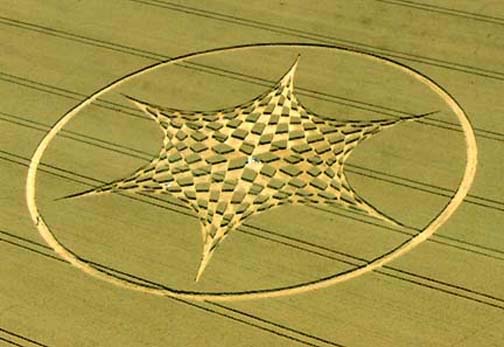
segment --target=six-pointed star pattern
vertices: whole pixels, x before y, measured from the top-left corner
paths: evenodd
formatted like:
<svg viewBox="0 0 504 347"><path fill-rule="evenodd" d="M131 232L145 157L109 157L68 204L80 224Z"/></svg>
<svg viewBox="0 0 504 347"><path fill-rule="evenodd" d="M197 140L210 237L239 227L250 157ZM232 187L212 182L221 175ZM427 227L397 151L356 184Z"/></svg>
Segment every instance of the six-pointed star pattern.
<svg viewBox="0 0 504 347"><path fill-rule="evenodd" d="M200 278L217 246L223 241L231 230L237 228L247 217L286 204L337 204L395 224L394 220L384 215L358 196L350 186L344 172L344 164L353 149L360 143L383 130L405 121L416 120L426 114L400 118L365 121L340 121L317 115L303 107L294 93L293 81L299 58L272 89L246 103L230 108L208 112L191 112L176 110L151 104L129 97L136 106L159 124L164 135L161 153L148 164L127 177L91 190L68 196L73 197L121 191L166 194L171 194L191 207L198 215L202 228L203 250L196 281Z"/></svg>

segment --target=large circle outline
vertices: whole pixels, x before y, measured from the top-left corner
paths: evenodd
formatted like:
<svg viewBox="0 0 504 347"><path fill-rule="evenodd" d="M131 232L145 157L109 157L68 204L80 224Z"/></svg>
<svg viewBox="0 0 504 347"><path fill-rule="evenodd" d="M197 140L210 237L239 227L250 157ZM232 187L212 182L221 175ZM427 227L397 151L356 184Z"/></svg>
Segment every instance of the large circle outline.
<svg viewBox="0 0 504 347"><path fill-rule="evenodd" d="M277 297L303 293L317 289L325 288L357 277L377 269L395 259L405 254L432 236L451 216L464 200L474 180L477 164L477 146L474 132L470 120L460 105L445 89L430 78L418 71L399 62L371 53L333 45L302 43L258 43L219 48L188 54L175 58L155 63L135 71L112 82L95 92L64 114L45 135L36 148L30 162L26 182L26 200L31 218L45 242L60 256L72 265L90 275L122 287L146 293L183 299L202 301L233 301ZM421 232L384 254L361 266L323 278L286 287L259 290L235 292L195 292L178 290L166 287L145 285L119 278L104 270L100 269L79 257L60 243L39 212L36 201L36 179L38 168L44 153L53 139L65 125L83 109L98 99L102 95L128 81L143 74L168 65L178 63L191 58L258 47L289 47L334 49L383 63L396 68L424 84L441 98L451 109L457 117L462 129L466 146L466 163L463 176L457 189L446 205Z"/></svg>

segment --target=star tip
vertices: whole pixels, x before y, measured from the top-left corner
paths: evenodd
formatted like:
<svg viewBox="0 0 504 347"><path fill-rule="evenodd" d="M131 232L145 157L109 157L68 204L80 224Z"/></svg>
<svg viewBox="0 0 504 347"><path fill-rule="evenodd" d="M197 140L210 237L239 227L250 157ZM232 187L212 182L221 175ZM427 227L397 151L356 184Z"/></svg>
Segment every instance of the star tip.
<svg viewBox="0 0 504 347"><path fill-rule="evenodd" d="M198 269L196 276L195 275L194 282L197 283L198 283L208 263L208 261L205 262L203 258Z"/></svg>
<svg viewBox="0 0 504 347"><path fill-rule="evenodd" d="M206 269L212 256L215 246L215 244L213 248L211 240L210 242L205 242L205 244L203 248L203 251L197 273L195 277L195 282L198 282Z"/></svg>
<svg viewBox="0 0 504 347"><path fill-rule="evenodd" d="M200 264L198 268L198 272L197 272L195 277L194 278L194 282L197 283L198 283L206 268L210 259L210 254L208 251L204 250L201 259Z"/></svg>
<svg viewBox="0 0 504 347"><path fill-rule="evenodd" d="M301 55L301 54L298 53L290 69L290 71L292 74L296 71Z"/></svg>
<svg viewBox="0 0 504 347"><path fill-rule="evenodd" d="M395 227L400 228L406 228L406 225L392 217L380 212L376 211L377 213L375 217Z"/></svg>
<svg viewBox="0 0 504 347"><path fill-rule="evenodd" d="M81 192L69 194L61 197L56 198L53 200L54 202L59 201L73 199L88 196L93 195L97 193L95 189L90 189L92 190L88 190Z"/></svg>
<svg viewBox="0 0 504 347"><path fill-rule="evenodd" d="M288 88L293 88L294 76L299 62L300 54L298 54L295 60L287 72L283 77L281 80L280 84L286 86L290 87Z"/></svg>
<svg viewBox="0 0 504 347"><path fill-rule="evenodd" d="M136 98L126 94L122 93L120 93L121 95L127 99L127 100L140 109L143 110L145 109L147 105L143 102Z"/></svg>

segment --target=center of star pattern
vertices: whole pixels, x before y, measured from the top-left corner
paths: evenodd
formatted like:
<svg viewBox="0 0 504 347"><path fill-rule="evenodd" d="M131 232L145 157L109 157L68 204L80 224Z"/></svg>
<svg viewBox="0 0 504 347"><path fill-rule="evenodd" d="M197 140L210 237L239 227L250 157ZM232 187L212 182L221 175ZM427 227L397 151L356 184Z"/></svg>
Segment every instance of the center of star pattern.
<svg viewBox="0 0 504 347"><path fill-rule="evenodd" d="M203 246L201 261L196 277L197 282L215 250L233 229L237 228L250 216L287 204L336 204L396 224L393 220L381 213L357 195L350 186L344 173L344 164L353 149L360 143L383 130L404 121L415 120L425 115L392 119L365 121L338 121L317 115L303 107L294 93L293 80L299 58L272 89L246 103L230 108L208 112L188 112L158 106L128 97L136 106L159 124L164 135L163 145L159 155L148 164L127 177L86 192L70 195L72 197L121 191L139 193L171 194L191 207L197 214L201 223Z"/></svg>

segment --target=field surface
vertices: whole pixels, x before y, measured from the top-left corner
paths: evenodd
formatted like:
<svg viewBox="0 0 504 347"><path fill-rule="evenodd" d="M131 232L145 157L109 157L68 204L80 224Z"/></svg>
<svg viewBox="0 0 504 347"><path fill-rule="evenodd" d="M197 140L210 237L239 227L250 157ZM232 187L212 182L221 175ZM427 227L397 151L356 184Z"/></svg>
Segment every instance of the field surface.
<svg viewBox="0 0 504 347"><path fill-rule="evenodd" d="M1 2L0 16L0 346L330 346L349 347L388 346L504 346L504 164L504 2L459 0L207 1L132 0L97 1L22 0ZM294 295L268 297L272 291L319 283L374 263L421 233L452 202L466 171L476 167L476 175L467 195L450 218L424 243L376 269L337 284L312 290L309 285ZM241 176L263 167L278 154L269 167L276 169L275 179L265 182L262 193L278 203L291 191L297 202L254 212L233 227L226 228L239 218L239 194L224 193L224 186L239 177L236 191L252 186ZM211 177L213 186L223 190L217 199L202 186L196 165L247 155L242 167L234 171L216 162ZM477 164L467 159L471 139L449 101L456 100L469 119L477 146ZM27 180L37 147L50 138L34 173L37 180ZM335 125L339 143L321 123L315 126L326 140L312 140L318 133L309 126L313 120ZM255 155L280 139L288 139L286 148ZM309 161L310 156L341 159L332 166ZM115 181L109 193L79 195ZM259 141L252 155L240 146L254 138ZM216 211L223 206L236 212L231 222ZM273 140L254 134L263 121ZM422 76L426 76L453 98L442 97ZM276 111L290 133L281 135L282 126L272 121ZM221 224L203 230L198 217ZM224 167L229 182L219 183L218 165ZM212 136L228 131L228 137L220 146ZM64 115L68 121L57 133L55 125ZM364 142L362 136L369 130L377 134ZM170 164L148 169L158 159ZM101 94L95 93L115 81L120 81ZM267 110L271 98L281 106ZM306 193L317 197L318 201L301 198ZM185 161L189 176L177 164ZM130 75L156 63L158 67ZM319 143L331 142L327 153ZM250 193L243 200L261 198Z"/></svg>

